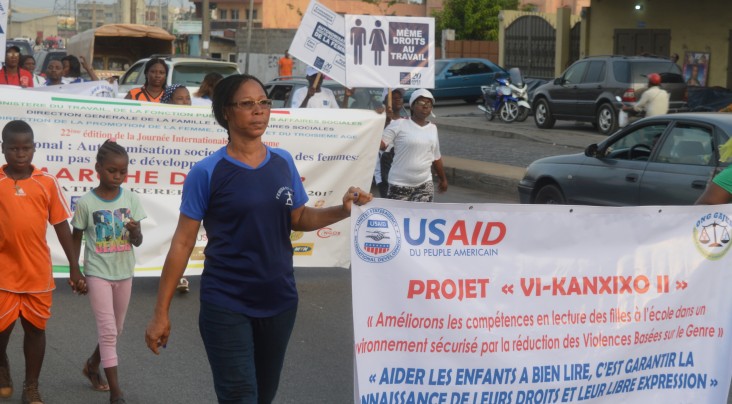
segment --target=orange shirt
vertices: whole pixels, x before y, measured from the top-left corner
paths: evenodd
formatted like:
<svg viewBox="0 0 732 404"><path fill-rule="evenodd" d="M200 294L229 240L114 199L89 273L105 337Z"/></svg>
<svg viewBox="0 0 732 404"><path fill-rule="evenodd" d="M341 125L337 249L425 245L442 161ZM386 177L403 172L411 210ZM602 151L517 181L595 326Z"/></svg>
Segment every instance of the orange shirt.
<svg viewBox="0 0 732 404"><path fill-rule="evenodd" d="M18 68L18 72L14 74L8 73L6 69L2 68L4 69L0 69L0 84L14 85L19 86L25 88L29 87L33 87L33 75L28 71L22 68Z"/></svg>
<svg viewBox="0 0 732 404"><path fill-rule="evenodd" d="M289 58L283 56L283 57L279 59L279 76L292 76L293 62L293 60Z"/></svg>
<svg viewBox="0 0 732 404"><path fill-rule="evenodd" d="M50 291L54 289L50 251L46 238L48 223L55 225L68 219L71 215L67 202L55 177L34 168L31 177L16 182L5 174L6 164L0 170L0 267L2 271L0 278L0 289L17 293L29 293Z"/></svg>
<svg viewBox="0 0 732 404"><path fill-rule="evenodd" d="M160 103L164 90L158 96L154 98L146 91L144 87L139 88L132 88L129 92L131 99L143 101L153 102Z"/></svg>

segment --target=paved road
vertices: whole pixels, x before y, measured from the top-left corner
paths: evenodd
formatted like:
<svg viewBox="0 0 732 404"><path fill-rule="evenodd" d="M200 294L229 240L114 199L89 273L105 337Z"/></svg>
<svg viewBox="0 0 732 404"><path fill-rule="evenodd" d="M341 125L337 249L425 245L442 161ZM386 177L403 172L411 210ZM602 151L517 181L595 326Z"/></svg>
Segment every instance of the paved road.
<svg viewBox="0 0 732 404"><path fill-rule="evenodd" d="M497 118L489 123L475 105L455 102L444 102L435 107L435 120L440 128L440 147L443 155L516 166L525 167L538 158L555 155L582 152L587 145L604 139L589 124L583 123L558 121L553 130L538 129L530 116L526 121L507 124L502 122Z"/></svg>

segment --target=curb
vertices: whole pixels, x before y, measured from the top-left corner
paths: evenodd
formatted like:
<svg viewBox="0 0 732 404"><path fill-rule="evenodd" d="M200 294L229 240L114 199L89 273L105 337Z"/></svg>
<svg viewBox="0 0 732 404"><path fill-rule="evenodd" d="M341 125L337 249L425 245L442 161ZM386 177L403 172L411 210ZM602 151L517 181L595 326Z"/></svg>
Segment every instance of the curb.
<svg viewBox="0 0 732 404"><path fill-rule="evenodd" d="M494 163L470 160L449 156L442 156L443 164L444 168L449 184L480 190L491 194L497 198L518 203L518 184L525 172L525 168Z"/></svg>

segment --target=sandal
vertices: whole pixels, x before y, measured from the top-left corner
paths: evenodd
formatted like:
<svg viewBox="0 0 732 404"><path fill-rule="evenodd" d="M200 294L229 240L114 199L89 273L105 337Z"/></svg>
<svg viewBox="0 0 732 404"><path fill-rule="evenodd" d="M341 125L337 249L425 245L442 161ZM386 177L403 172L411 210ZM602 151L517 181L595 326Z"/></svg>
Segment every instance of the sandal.
<svg viewBox="0 0 732 404"><path fill-rule="evenodd" d="M97 370L92 370L90 365L91 361L90 357L86 362L83 371L83 375L92 383L92 388L96 391L106 392L110 389L108 384L105 384L100 374Z"/></svg>
<svg viewBox="0 0 732 404"><path fill-rule="evenodd" d="M189 292L189 282L186 278L182 277L182 279L181 277L177 286L177 291L181 293L185 293Z"/></svg>

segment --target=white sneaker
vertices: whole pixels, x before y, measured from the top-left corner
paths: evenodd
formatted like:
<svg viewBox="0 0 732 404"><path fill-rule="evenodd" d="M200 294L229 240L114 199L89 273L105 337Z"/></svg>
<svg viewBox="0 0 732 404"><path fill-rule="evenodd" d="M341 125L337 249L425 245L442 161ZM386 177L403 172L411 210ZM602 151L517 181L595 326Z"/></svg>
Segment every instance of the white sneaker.
<svg viewBox="0 0 732 404"><path fill-rule="evenodd" d="M179 283L177 287L177 291L181 293L185 293L189 292L189 283L187 279L185 278L180 278Z"/></svg>

